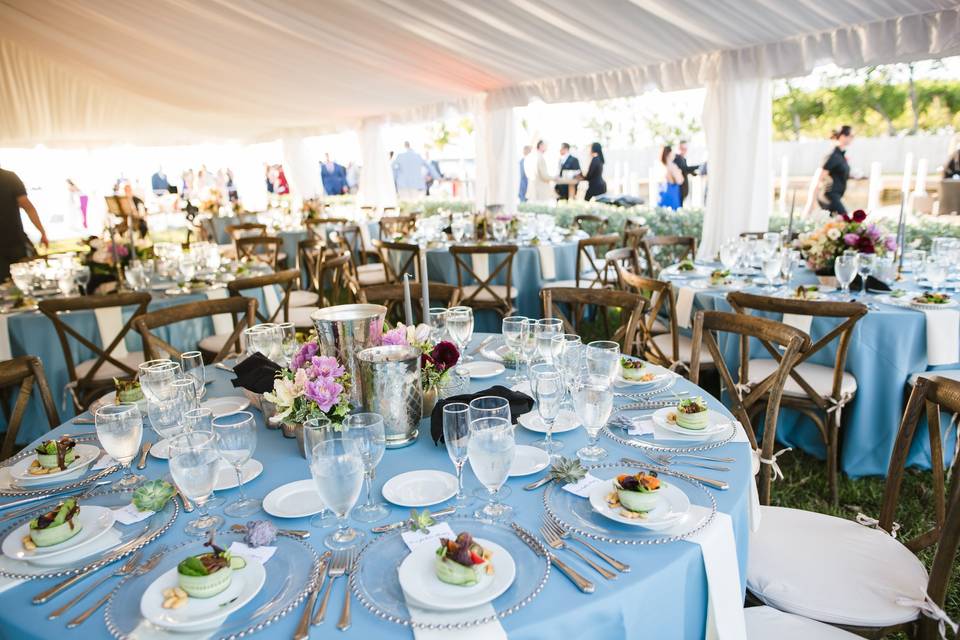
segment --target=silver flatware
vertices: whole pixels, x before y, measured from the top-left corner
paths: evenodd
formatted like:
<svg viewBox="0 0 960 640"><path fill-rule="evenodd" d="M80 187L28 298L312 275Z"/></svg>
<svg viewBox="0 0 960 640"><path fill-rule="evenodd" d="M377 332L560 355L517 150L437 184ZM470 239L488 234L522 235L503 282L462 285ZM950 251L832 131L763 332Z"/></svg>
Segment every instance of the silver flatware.
<svg viewBox="0 0 960 640"><path fill-rule="evenodd" d="M590 543L579 537L573 535L557 522L545 518L546 525L555 531L561 538L570 540L578 543L584 546L618 571L625 573L630 571L630 566L617 560L611 556L600 550Z"/></svg>
<svg viewBox="0 0 960 640"><path fill-rule="evenodd" d="M78 603L97 588L111 578L116 577L124 577L132 573L140 562L142 555L142 550L136 552L120 567L115 571L102 577L65 604L51 612L48 616L48 620L54 620Z"/></svg>
<svg viewBox="0 0 960 640"><path fill-rule="evenodd" d="M469 355L476 355L485 348L487 344L489 344L494 338L493 334L485 338L480 342L478 346L471 351Z"/></svg>
<svg viewBox="0 0 960 640"><path fill-rule="evenodd" d="M553 477L548 473L547 475L535 481L523 486L524 490L534 490L552 481Z"/></svg>
<svg viewBox="0 0 960 640"><path fill-rule="evenodd" d="M71 422L72 424L85 425L90 425L95 424L95 419L91 417L78 416L72 419Z"/></svg>
<svg viewBox="0 0 960 640"><path fill-rule="evenodd" d="M729 484L725 481L718 480L697 475L681 472L676 472L683 476L697 481L703 484L719 490L725 490L729 489ZM658 467L663 470L667 470L666 468L659 465L628 458L622 458L621 461L624 464L645 467Z"/></svg>
<svg viewBox="0 0 960 640"><path fill-rule="evenodd" d="M350 556L349 551L337 551L333 556L329 564L327 573L329 580L318 610L316 615L313 620L314 625L322 623L324 621L330 595L336 578L342 576L346 573Z"/></svg>
<svg viewBox="0 0 960 640"><path fill-rule="evenodd" d="M577 556L605 578L611 580L616 578L617 574L599 565L579 552L579 551L568 546L559 535L548 525L545 518L539 529L541 536L549 547L559 550L567 550Z"/></svg>
<svg viewBox="0 0 960 640"><path fill-rule="evenodd" d="M681 460L675 460L672 454L666 453L640 452L646 457L663 466L680 465L723 472L727 472L731 469L727 467L707 464L700 462L692 462Z"/></svg>
<svg viewBox="0 0 960 640"><path fill-rule="evenodd" d="M723 463L735 463L736 459L732 457L718 457L698 454L680 453L672 453L672 457L681 457L704 461Z"/></svg>
<svg viewBox="0 0 960 640"><path fill-rule="evenodd" d="M94 489L111 484L113 480L107 479L96 481L92 486L80 487L76 487L62 492L32 496L8 503L0 505L0 510L16 507L22 505L32 505L33 503L47 499L53 499L79 492L83 492L83 495L89 495ZM15 512L5 514L0 518L0 522L22 515L35 508L35 506L30 506L24 509L21 509Z"/></svg>
<svg viewBox="0 0 960 640"><path fill-rule="evenodd" d="M277 534L281 536L297 539L308 539L311 535L309 531L303 530L278 529ZM233 524L230 529L234 532L239 533L246 533L247 527L240 524Z"/></svg>
<svg viewBox="0 0 960 640"><path fill-rule="evenodd" d="M293 640L306 640L309 636L309 627L313 613L326 571L326 563L332 553L327 550L321 557L316 581L308 596L304 611L299 621L293 636Z"/></svg>
<svg viewBox="0 0 960 640"><path fill-rule="evenodd" d="M412 523L412 518L386 525L377 526L370 529L374 533L383 533L402 528ZM431 517L435 518L450 515L456 512L456 507L447 507L434 513L430 513Z"/></svg>
<svg viewBox="0 0 960 640"><path fill-rule="evenodd" d="M119 584L85 611L67 623L66 627L69 629L75 628L84 622L110 599L120 586ZM164 555L166 548L165 546L160 548L142 565L135 570L135 575L143 575L149 572L157 565Z"/></svg>
<svg viewBox="0 0 960 640"><path fill-rule="evenodd" d="M152 442L149 441L144 443L141 448L141 453L139 461L137 465L137 469L141 470L145 469L149 452L152 446Z"/></svg>
<svg viewBox="0 0 960 640"><path fill-rule="evenodd" d="M546 556L554 567L555 567L570 579L581 592L586 593L593 593L595 590L595 585L580 574L575 570L560 560L553 554L547 551ZM544 551L535 541L533 535L515 523L512 523L511 526L518 537L538 555L544 555Z"/></svg>
<svg viewBox="0 0 960 640"><path fill-rule="evenodd" d="M351 603L349 579L350 575L356 570L357 554L357 550L353 549L344 575L346 579L345 590L345 598L337 628L342 631L349 629L351 625Z"/></svg>

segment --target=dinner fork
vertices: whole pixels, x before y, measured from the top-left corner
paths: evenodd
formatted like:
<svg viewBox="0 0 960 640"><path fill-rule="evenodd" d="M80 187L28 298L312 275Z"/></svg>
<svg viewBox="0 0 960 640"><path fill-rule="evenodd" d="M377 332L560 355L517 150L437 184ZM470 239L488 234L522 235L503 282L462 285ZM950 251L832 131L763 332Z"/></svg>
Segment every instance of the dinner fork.
<svg viewBox="0 0 960 640"><path fill-rule="evenodd" d="M581 544L590 550L603 560L620 572L630 572L630 566L617 560L600 550L590 543L583 539L573 535L561 525L551 520L544 519L546 526L553 530L563 539L569 539Z"/></svg>
<svg viewBox="0 0 960 640"><path fill-rule="evenodd" d="M562 550L569 550L608 580L616 579L617 574L597 564L576 550L568 546L553 529L548 526L548 522L544 517L543 521L544 523L539 529L540 534L549 546L555 549Z"/></svg>
<svg viewBox="0 0 960 640"><path fill-rule="evenodd" d="M84 622L113 596L123 583L122 581L92 606L75 618L67 623L66 627L69 629L75 628ZM164 556L167 549L167 546L161 546L155 552L147 561L134 570L134 575L138 576L146 574L154 568Z"/></svg>
<svg viewBox="0 0 960 640"><path fill-rule="evenodd" d="M132 573L139 563L142 556L142 550L138 550L129 558L130 559L115 571L104 576L98 580L68 602L55 610L48 615L48 620L53 620L60 616L112 577L124 577Z"/></svg>
<svg viewBox="0 0 960 640"><path fill-rule="evenodd" d="M702 462L689 462L681 460L674 460L675 456L670 454L641 451L641 454L659 464L663 466L669 466L673 464L699 468L710 470L725 472L730 470L728 467L701 463Z"/></svg>
<svg viewBox="0 0 960 640"><path fill-rule="evenodd" d="M319 624L324 621L327 607L332 588L336 578L342 576L346 573L350 556L348 551L337 551L330 562L327 575L329 580L320 605L312 624Z"/></svg>
<svg viewBox="0 0 960 640"><path fill-rule="evenodd" d="M342 631L346 631L351 625L351 616L350 577L356 569L357 557L357 550L353 549L350 554L350 558L345 573L346 580L345 593L345 597L340 619L336 627Z"/></svg>

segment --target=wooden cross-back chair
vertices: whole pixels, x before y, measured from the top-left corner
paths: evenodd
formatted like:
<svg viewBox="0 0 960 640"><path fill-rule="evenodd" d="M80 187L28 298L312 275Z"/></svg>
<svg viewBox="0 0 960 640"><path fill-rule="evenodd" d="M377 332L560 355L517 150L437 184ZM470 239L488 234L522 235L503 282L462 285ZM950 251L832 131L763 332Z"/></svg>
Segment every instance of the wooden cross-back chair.
<svg viewBox="0 0 960 640"><path fill-rule="evenodd" d="M695 259L697 248L696 238L689 236L646 236L641 241L640 247L645 256L650 267L650 273L655 276L664 267L687 258ZM659 258L665 258L662 262Z"/></svg>
<svg viewBox="0 0 960 640"><path fill-rule="evenodd" d="M291 296L300 280L300 271L296 269L290 269L271 274L237 279L229 282L227 286L230 296L235 297L243 297L243 292L253 289L258 289L277 286L281 288L282 294L278 307L271 313L266 307L262 311L259 307L255 310L256 320L261 323L276 323L288 321Z"/></svg>
<svg viewBox="0 0 960 640"><path fill-rule="evenodd" d="M307 290L320 294L322 293L322 287L318 279L319 278L320 266L324 256L328 251L324 244L314 239L306 239L298 242L298 255L299 265L307 272Z"/></svg>
<svg viewBox="0 0 960 640"><path fill-rule="evenodd" d="M16 445L16 439L35 385L39 394L50 428L56 428L61 422L40 359L35 356L20 356L12 359L0 362L0 389L3 393L3 408L7 423L6 429L0 449L0 460L4 460L13 455ZM9 402L15 387L18 391L16 401L11 412Z"/></svg>
<svg viewBox="0 0 960 640"><path fill-rule="evenodd" d="M255 324L257 303L255 298L229 297L220 299L193 301L160 309L138 316L133 324L143 339L145 361L162 357L180 358L181 351L161 338L152 333L152 330L185 321L216 316L222 314L230 314L234 327L233 331L208 364L213 364L225 359L233 354L242 352L240 340L243 330Z"/></svg>
<svg viewBox="0 0 960 640"><path fill-rule="evenodd" d="M617 280L610 284L616 284L618 288L625 289L622 280L620 276L620 272L625 270L634 274L642 274L641 260L638 252L636 248L628 246L608 250L603 257L606 263L605 271L613 270Z"/></svg>
<svg viewBox="0 0 960 640"><path fill-rule="evenodd" d="M226 226L226 231L230 239L235 242L240 238L249 237L267 237L267 225L255 222L242 222L240 223Z"/></svg>
<svg viewBox="0 0 960 640"><path fill-rule="evenodd" d="M639 355L637 350L646 300L638 294L608 289L560 288L552 287L543 289L540 293L543 317L556 317L562 320L565 333L578 334L584 317L584 312L587 307L595 308L602 316L606 339L618 342L621 347L621 352L627 355ZM619 322L611 323L609 317L614 310L620 310ZM611 333L609 329L610 325L619 327ZM570 310L570 314L564 313L562 305Z"/></svg>
<svg viewBox="0 0 960 640"><path fill-rule="evenodd" d="M827 452L826 467L831 499L836 504L838 497L837 477L838 473L839 439L843 407L855 398L857 382L853 375L845 371L845 363L856 324L867 312L867 306L854 302L794 300L732 291L726 298L735 311L746 315L752 311L832 318L840 320L832 329L817 340L798 358L791 369L781 404L799 411L812 420L819 431ZM740 356L746 365L743 383L751 387L764 384L773 374L775 363L781 359L780 353L772 344L760 342L772 359L750 358L750 344L742 344ZM834 343L837 347L832 367L811 363L811 358ZM749 368L755 373L749 376Z"/></svg>
<svg viewBox="0 0 960 640"><path fill-rule="evenodd" d="M420 248L417 244L379 240L372 240L377 251L384 270L387 283L394 283L403 282L403 274L411 274L412 278L419 281L420 277ZM397 260L391 260L391 251Z"/></svg>
<svg viewBox="0 0 960 640"><path fill-rule="evenodd" d="M511 315L513 310L513 301L516 297L516 291L512 284L512 269L513 261L518 249L516 245L477 245L473 246L454 246L449 249L454 259L457 273L457 305L466 306L476 309L490 309L504 317ZM473 258L481 255L488 265L488 273L478 275L474 269ZM493 283L502 272L506 284L500 285ZM477 284L464 284L472 279ZM491 260L495 265L490 268Z"/></svg>
<svg viewBox="0 0 960 640"><path fill-rule="evenodd" d="M322 242L327 243L329 237L333 231L340 227L349 223L349 219L336 217L325 217L305 220L304 223L307 231L308 239L317 239Z"/></svg>
<svg viewBox="0 0 960 640"><path fill-rule="evenodd" d="M386 319L406 323L403 306L404 296L404 285L400 283L393 283L367 286L360 290L359 302L384 305L388 310ZM431 303L440 302L445 307L453 306L457 291L457 286L436 282L429 282L429 298ZM422 292L420 282L409 282L412 312L417 323L425 323L429 320L422 317Z"/></svg>
<svg viewBox="0 0 960 640"><path fill-rule="evenodd" d="M650 231L649 227L643 226L637 226L629 227L625 224L623 231L623 245L625 246L634 248L639 250L643 239L648 235Z"/></svg>
<svg viewBox="0 0 960 640"><path fill-rule="evenodd" d="M795 360L809 347L809 337L800 330L769 319L741 314L715 311L698 311L694 320L690 369L690 380L696 385L699 381L699 368L702 346L705 344L724 385L728 391L731 411L744 427L753 449L759 452L760 466L758 491L761 504L769 505L772 479L775 475L776 456L774 452L777 421L784 387ZM742 342L757 339L783 348L779 366L769 379L745 395L741 394L742 389L734 379L724 360L714 333L729 333L737 335ZM754 405L762 401L766 406L762 444L758 443L751 416L754 412ZM741 362L739 380L746 379Z"/></svg>
<svg viewBox="0 0 960 640"><path fill-rule="evenodd" d="M333 235L340 250L350 252L351 257L352 269L360 286L365 286L384 283L388 282L388 275L380 254L377 250L367 248L359 225L351 222L338 227Z"/></svg>
<svg viewBox="0 0 960 640"><path fill-rule="evenodd" d="M88 406L105 391L114 388L113 378L134 378L137 374L137 366L144 360L142 352L130 352L118 358L114 353L130 331L136 318L145 313L151 301L150 293L143 292L127 292L105 295L83 296L43 300L38 303L39 310L52 322L62 348L70 382L67 389L78 412L85 411ZM135 310L108 345L99 346L64 320L63 316L72 312L87 311L117 307L121 307L136 306ZM75 363L71 348L71 339L95 354L94 358Z"/></svg>
<svg viewBox="0 0 960 640"><path fill-rule="evenodd" d="M265 236L263 237L250 237L240 238L235 241L238 260L254 260L267 265L276 270L280 261L283 242L281 238Z"/></svg>
<svg viewBox="0 0 960 640"><path fill-rule="evenodd" d="M574 216L573 223L574 228L586 231L592 235L597 234L605 234L610 220L605 216L594 214L579 214Z"/></svg>
<svg viewBox="0 0 960 640"><path fill-rule="evenodd" d="M578 240L578 244L575 265L576 275L574 280L568 280L552 282L544 285L550 287L564 287L603 288L615 283L616 275L613 266L605 260L606 253L618 245L621 236L614 234L607 234Z"/></svg>
<svg viewBox="0 0 960 640"><path fill-rule="evenodd" d="M412 216L382 216L379 222L379 236L381 240L391 240L398 236L405 237L414 230L415 222L415 218Z"/></svg>

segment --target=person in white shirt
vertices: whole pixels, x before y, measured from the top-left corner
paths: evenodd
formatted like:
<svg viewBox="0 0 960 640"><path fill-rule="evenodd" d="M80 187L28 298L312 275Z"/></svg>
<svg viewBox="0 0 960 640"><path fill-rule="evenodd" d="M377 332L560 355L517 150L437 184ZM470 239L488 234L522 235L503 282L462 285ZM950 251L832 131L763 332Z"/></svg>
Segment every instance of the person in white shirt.
<svg viewBox="0 0 960 640"><path fill-rule="evenodd" d="M529 154L524 161L524 169L528 180L527 199L532 202L553 202L555 195L552 186L552 178L544 154L546 150L546 143L541 139L536 146L536 153Z"/></svg>

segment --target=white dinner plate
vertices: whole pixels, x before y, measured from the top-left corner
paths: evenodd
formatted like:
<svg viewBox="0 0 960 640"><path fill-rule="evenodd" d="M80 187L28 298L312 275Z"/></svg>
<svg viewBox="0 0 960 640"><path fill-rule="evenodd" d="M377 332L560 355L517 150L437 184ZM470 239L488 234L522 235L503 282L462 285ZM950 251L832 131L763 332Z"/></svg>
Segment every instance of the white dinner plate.
<svg viewBox="0 0 960 640"><path fill-rule="evenodd" d="M177 631L191 631L202 630L219 626L227 616L244 606L257 595L266 580L266 573L263 565L248 558L244 569L234 570L230 586L221 593L209 598L198 598L190 597L185 605L175 609L166 609L162 607L164 590L178 586L177 568L174 567L160 576L145 590L140 603L141 615L150 622L160 627Z"/></svg>
<svg viewBox="0 0 960 640"><path fill-rule="evenodd" d="M544 450L535 446L525 445L516 445L514 459L509 471L509 476L513 477L518 476L524 476L536 473L546 468L550 465L550 455Z"/></svg>
<svg viewBox="0 0 960 640"><path fill-rule="evenodd" d="M3 554L14 559L28 561L34 558L50 558L78 548L95 540L109 531L115 522L114 510L104 507L80 504L80 511L75 520L82 528L78 533L64 542L47 547L38 547L34 550L26 550L23 546L23 538L29 534L29 521L17 528L4 539L1 547Z"/></svg>
<svg viewBox="0 0 960 640"><path fill-rule="evenodd" d="M219 398L211 398L201 403L201 407L210 409L214 418L233 414L247 409L250 405L249 400L242 396L228 396Z"/></svg>
<svg viewBox="0 0 960 640"><path fill-rule="evenodd" d="M469 372L471 378L482 379L494 377L501 374L505 371L505 367L501 363L482 360L475 360L473 361L458 365L458 368L462 368Z"/></svg>
<svg viewBox="0 0 960 640"><path fill-rule="evenodd" d="M399 582L403 591L419 604L431 609L448 611L466 609L482 605L492 601L508 589L516 578L516 565L509 553L501 546L490 541L478 538L476 542L492 553L490 560L495 570L492 575L482 574L477 584L472 586L460 586L444 583L436 577L434 566L439 543L425 543L418 546L403 560L398 569Z"/></svg>
<svg viewBox="0 0 960 640"><path fill-rule="evenodd" d="M288 483L278 487L266 495L263 501L263 510L273 516L283 518L297 518L311 516L319 513L325 508L318 491L315 481L311 479L307 479Z"/></svg>
<svg viewBox="0 0 960 640"><path fill-rule="evenodd" d="M579 427L579 422L574 412L569 410L561 410L556 419L553 426L552 433L557 434L571 431ZM518 423L525 428L536 433L547 433L546 424L535 409L518 417Z"/></svg>
<svg viewBox="0 0 960 640"><path fill-rule="evenodd" d="M95 445L77 443L74 448L75 460L64 470L60 470L47 474L38 476L29 474L28 470L36 456L29 456L9 467L10 477L20 484L25 485L47 484L60 481L73 476L93 463L100 456L100 449Z"/></svg>
<svg viewBox="0 0 960 640"><path fill-rule="evenodd" d="M694 269L686 271L679 270L679 263L670 265L661 270L661 275L680 278L692 278L708 276L714 269L713 267L701 265L694 265Z"/></svg>
<svg viewBox="0 0 960 640"><path fill-rule="evenodd" d="M415 508L431 506L445 501L454 496L457 490L457 482L456 477L449 473L435 470L418 470L400 474L392 477L384 484L381 491L384 498L388 501L398 506Z"/></svg>
<svg viewBox="0 0 960 640"><path fill-rule="evenodd" d="M712 410L708 410L708 425L702 430L687 429L678 425L668 419L669 414L677 412L675 407L658 409L652 416L653 421L662 428L677 434L697 439L707 439L728 431L732 425L731 420L719 412Z"/></svg>
<svg viewBox="0 0 960 640"><path fill-rule="evenodd" d="M956 306L957 304L956 300L951 299L944 303L936 304L938 303L925 303L916 301L912 298L909 298L909 303L911 307L923 310L934 310L951 308Z"/></svg>
<svg viewBox="0 0 960 640"><path fill-rule="evenodd" d="M164 438L151 445L150 453L152 456L162 460L167 460L169 457L170 438Z"/></svg>
<svg viewBox="0 0 960 640"><path fill-rule="evenodd" d="M716 284L711 283L709 278L692 280L687 283L690 288L700 290L724 290L735 291L745 289L750 284L742 280L736 279L731 277L728 281Z"/></svg>
<svg viewBox="0 0 960 640"><path fill-rule="evenodd" d="M610 507L607 503L607 497L614 489L614 479L597 483L590 489L589 500L593 510L610 519L623 524L645 528L654 531L659 531L671 528L685 519L690 508L690 501L686 494L680 489L672 484L662 482L657 505L643 518L629 518L620 514L620 507Z"/></svg>
<svg viewBox="0 0 960 640"><path fill-rule="evenodd" d="M221 491L234 488L238 486L236 475L234 467L225 462L221 461L214 490ZM245 485L260 475L263 471L263 467L262 463L255 459L250 459L243 465L242 470L243 483Z"/></svg>

